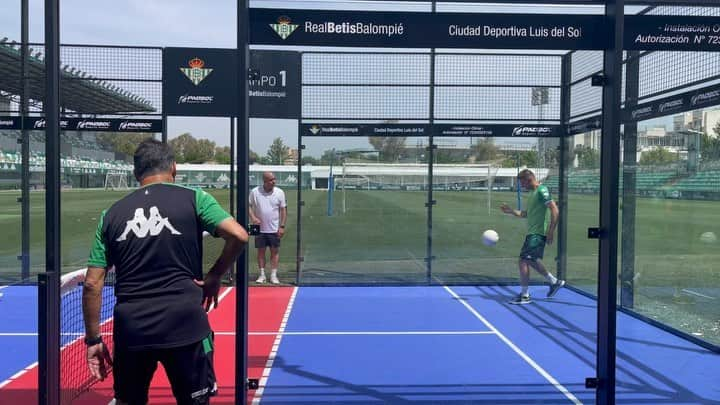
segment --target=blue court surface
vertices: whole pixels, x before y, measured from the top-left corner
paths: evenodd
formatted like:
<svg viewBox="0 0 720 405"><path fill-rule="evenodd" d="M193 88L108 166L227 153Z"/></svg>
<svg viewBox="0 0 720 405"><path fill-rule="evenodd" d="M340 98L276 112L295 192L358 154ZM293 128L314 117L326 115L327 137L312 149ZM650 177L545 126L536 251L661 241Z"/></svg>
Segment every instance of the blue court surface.
<svg viewBox="0 0 720 405"><path fill-rule="evenodd" d="M272 353L260 389L255 394L255 402L276 404L373 403L415 403L462 404L595 403L595 392L584 387L585 378L595 376L596 301L564 288L554 299L543 299L546 287L532 287L533 305L511 306L506 301L517 292L517 287L300 287L287 311L287 322L277 330L250 331L250 336L275 336L276 352ZM720 404L720 356L625 314L618 314L617 403L626 404ZM7 287L0 301L0 384L37 360L37 296L34 287Z"/></svg>
<svg viewBox="0 0 720 405"><path fill-rule="evenodd" d="M0 363L0 386L16 373L37 362L38 354L38 307L37 288L33 286L9 286L1 289L2 295L0 299L0 351L3 359ZM84 328L81 309L81 286L63 297L61 308L61 331L60 340L63 347L67 346L84 336ZM84 348L81 342L77 347L63 351L63 360L71 356L80 357L84 356ZM103 292L103 300L112 306L115 300L112 289L106 287ZM110 313L102 314L101 323L106 321L113 315Z"/></svg>
<svg viewBox="0 0 720 405"><path fill-rule="evenodd" d="M532 288L535 303L517 307L506 303L518 287L300 287L293 303L286 327L276 342L278 349L264 387L255 397L262 403L316 404L321 403L456 403L460 404L595 403L595 392L584 387L585 378L594 376L596 336L596 302L565 288L554 299L543 299L547 288ZM720 356L627 315L618 314L617 402L643 404L699 404L720 403Z"/></svg>

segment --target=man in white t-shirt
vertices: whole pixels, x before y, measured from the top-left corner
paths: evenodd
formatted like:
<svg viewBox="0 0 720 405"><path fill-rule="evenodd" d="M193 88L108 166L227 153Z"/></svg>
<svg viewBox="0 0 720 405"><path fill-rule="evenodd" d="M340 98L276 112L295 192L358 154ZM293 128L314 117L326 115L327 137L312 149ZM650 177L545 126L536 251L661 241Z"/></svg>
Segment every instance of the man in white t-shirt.
<svg viewBox="0 0 720 405"><path fill-rule="evenodd" d="M254 188L249 195L249 216L252 223L260 226L260 234L255 236L255 246L258 250L257 258L260 274L256 282L263 283L267 281L265 271L266 257L265 259L266 247L270 248L271 275L269 280L274 284L279 284L277 273L278 269L280 240L284 236L287 217L287 202L284 192L279 188L275 186L276 178L272 172L264 172L263 177L263 185Z"/></svg>

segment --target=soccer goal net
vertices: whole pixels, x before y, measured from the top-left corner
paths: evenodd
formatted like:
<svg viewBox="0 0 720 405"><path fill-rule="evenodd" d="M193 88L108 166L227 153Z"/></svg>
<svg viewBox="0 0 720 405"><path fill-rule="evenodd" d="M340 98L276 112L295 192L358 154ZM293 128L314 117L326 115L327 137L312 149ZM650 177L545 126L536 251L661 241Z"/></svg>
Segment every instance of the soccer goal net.
<svg viewBox="0 0 720 405"><path fill-rule="evenodd" d="M369 163L345 163L342 167L341 172L334 175L334 187L336 191L342 191L343 213L347 208L347 199L346 190L383 190L428 191L431 184L427 164L391 164ZM491 207L493 182L499 167L489 164L434 164L433 168L432 187L434 191L469 192L486 192L488 207Z"/></svg>
<svg viewBox="0 0 720 405"><path fill-rule="evenodd" d="M126 190L129 188L128 183L128 177L127 173L107 173L105 179L105 190Z"/></svg>

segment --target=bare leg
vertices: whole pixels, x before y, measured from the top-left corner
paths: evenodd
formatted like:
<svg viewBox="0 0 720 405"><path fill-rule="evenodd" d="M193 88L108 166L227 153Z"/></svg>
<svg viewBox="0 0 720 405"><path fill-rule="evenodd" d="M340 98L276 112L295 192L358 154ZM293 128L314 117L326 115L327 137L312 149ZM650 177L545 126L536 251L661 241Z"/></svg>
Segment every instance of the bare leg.
<svg viewBox="0 0 720 405"><path fill-rule="evenodd" d="M279 247L270 247L271 257L271 263L272 269L276 269L278 268L279 260Z"/></svg>
<svg viewBox="0 0 720 405"><path fill-rule="evenodd" d="M258 248L257 260L259 268L260 269L264 269L266 261L265 256L266 248L262 247L263 248Z"/></svg>
<svg viewBox="0 0 720 405"><path fill-rule="evenodd" d="M542 262L539 259L534 261L529 262L530 266L534 268L537 272L547 279L549 274Z"/></svg>
<svg viewBox="0 0 720 405"><path fill-rule="evenodd" d="M529 284L530 276L529 268L530 264L527 260L519 259L519 266L520 280L522 291L521 289L521 294L527 294Z"/></svg>

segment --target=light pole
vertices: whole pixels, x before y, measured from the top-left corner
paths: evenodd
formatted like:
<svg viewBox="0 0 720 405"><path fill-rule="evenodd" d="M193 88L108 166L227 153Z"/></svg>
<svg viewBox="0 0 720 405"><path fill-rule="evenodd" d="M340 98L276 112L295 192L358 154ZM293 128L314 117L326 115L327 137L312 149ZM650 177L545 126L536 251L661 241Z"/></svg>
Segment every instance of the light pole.
<svg viewBox="0 0 720 405"><path fill-rule="evenodd" d="M687 164L687 169L688 173L695 173L697 170L699 157L702 157L700 156L702 137L700 136L704 135L704 132L688 128L683 132L687 134L688 139L687 144L688 155Z"/></svg>
<svg viewBox="0 0 720 405"><path fill-rule="evenodd" d="M332 216L333 210L333 196L334 186L333 169L333 165L336 153L335 148L333 148L331 153L329 173L328 180L328 193L327 212L327 216Z"/></svg>

